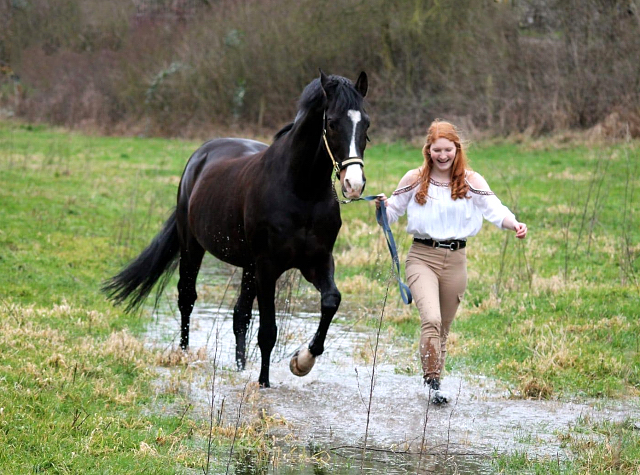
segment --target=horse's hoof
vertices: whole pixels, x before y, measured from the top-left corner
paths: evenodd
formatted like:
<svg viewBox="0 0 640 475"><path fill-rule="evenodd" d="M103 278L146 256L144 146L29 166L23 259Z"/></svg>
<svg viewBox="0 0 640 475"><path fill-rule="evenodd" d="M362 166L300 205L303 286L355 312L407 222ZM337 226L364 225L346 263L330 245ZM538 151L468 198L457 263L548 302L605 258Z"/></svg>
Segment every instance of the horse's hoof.
<svg viewBox="0 0 640 475"><path fill-rule="evenodd" d="M299 376L304 376L308 374L314 366L316 358L311 353L307 347L303 348L303 349L296 351L292 358L290 362L290 369L293 374Z"/></svg>

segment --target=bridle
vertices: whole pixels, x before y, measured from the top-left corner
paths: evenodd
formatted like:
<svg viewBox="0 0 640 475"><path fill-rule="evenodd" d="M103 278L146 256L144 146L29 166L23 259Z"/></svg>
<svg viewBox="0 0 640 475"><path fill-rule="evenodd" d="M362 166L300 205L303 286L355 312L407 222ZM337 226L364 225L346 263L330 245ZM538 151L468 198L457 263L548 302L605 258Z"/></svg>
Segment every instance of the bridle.
<svg viewBox="0 0 640 475"><path fill-rule="evenodd" d="M341 171L345 169L352 164L360 164L364 169L364 160L358 157L351 157L339 163L336 160L330 148L327 137L326 120L326 113L323 113L323 129L322 136L326 150L332 162L335 175L335 179L339 180ZM331 184L334 195L339 204L345 204L363 199L362 198L343 200L338 197L335 187L334 179L332 179Z"/></svg>
<svg viewBox="0 0 640 475"><path fill-rule="evenodd" d="M325 112L323 115L323 128L322 137L328 154L333 164L333 169L336 174L336 178L339 178L340 172L346 168L350 165L355 163L361 165L364 169L364 162L361 158L357 157L351 157L339 163L336 160L332 152L328 143L327 136L327 130L326 125L327 121Z"/></svg>

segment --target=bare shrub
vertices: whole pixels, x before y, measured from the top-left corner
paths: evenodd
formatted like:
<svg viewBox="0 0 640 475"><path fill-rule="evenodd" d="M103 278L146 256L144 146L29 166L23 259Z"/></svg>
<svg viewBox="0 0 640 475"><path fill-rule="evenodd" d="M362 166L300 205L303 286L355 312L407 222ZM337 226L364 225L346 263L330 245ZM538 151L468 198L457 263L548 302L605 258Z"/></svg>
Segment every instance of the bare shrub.
<svg viewBox="0 0 640 475"><path fill-rule="evenodd" d="M391 138L421 136L433 117L453 118L468 130L487 130L496 133L537 135L569 129L597 129L597 133L615 137L618 127L638 137L640 101L640 13L632 8L632 2L597 0L450 1L342 0L327 3L305 0L204 1L118 0L107 4L98 0L60 0L54 9L47 0L4 3L0 37L0 58L19 79L22 93L6 80L0 98L0 106L26 118L73 126L97 126L108 132L125 130L160 135L210 135L209 130L250 129L259 135L277 129L294 118L296 98L319 69L353 78L362 69L370 74L369 106L375 115L371 134Z"/></svg>

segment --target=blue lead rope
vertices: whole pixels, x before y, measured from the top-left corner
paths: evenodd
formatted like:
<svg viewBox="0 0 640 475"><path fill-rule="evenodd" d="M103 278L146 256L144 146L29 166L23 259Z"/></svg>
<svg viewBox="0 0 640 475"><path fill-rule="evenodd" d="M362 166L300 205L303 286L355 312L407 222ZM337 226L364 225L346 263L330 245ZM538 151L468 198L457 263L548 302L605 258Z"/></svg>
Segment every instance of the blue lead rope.
<svg viewBox="0 0 640 475"><path fill-rule="evenodd" d="M392 259L396 278L398 282L400 294L405 304L412 304L412 295L408 286L402 282L400 275L400 265L396 246L390 226L388 222L385 203L381 200L380 207L376 209L376 217L378 224L382 227ZM372 195L361 198L362 200L371 201L375 200L378 196Z"/></svg>

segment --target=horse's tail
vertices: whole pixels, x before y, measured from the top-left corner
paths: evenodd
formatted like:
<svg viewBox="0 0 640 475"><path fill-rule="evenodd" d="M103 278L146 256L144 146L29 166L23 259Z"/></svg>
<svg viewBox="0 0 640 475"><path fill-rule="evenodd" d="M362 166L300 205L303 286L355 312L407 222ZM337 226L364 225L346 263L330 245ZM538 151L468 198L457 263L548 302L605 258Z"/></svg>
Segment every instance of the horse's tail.
<svg viewBox="0 0 640 475"><path fill-rule="evenodd" d="M130 312L137 309L147 297L156 283L160 280L160 284L157 291L157 296L159 297L177 266L180 247L180 243L176 220L176 210L165 223L162 229L142 253L117 274L105 282L101 290L117 305L129 300L125 312Z"/></svg>

